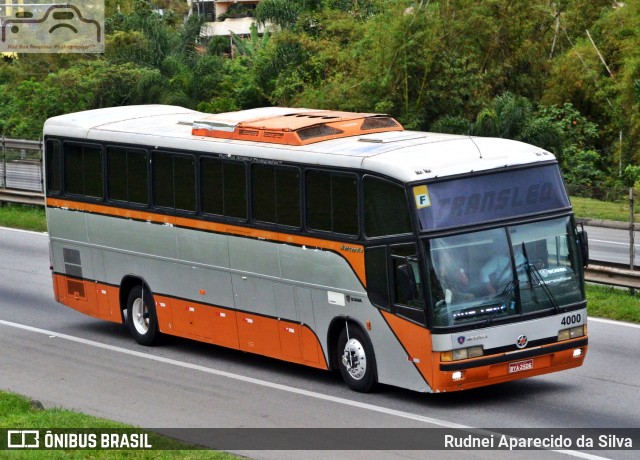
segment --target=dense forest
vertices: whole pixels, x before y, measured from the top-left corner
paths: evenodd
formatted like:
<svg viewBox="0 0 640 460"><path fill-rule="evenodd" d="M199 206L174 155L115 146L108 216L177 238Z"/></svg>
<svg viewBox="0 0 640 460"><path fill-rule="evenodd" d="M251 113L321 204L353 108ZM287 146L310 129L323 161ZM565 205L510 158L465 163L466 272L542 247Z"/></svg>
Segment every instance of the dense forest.
<svg viewBox="0 0 640 460"><path fill-rule="evenodd" d="M539 145L557 154L568 184L592 188L632 185L640 175L640 31L640 1L581 0L263 0L253 13L258 24L271 24L268 33L205 39L199 36L203 20L194 13L187 18L185 0L106 0L106 52L99 55L57 54L5 55L0 62L0 136L39 139L44 119L58 114L100 107L151 103L174 104L214 113L271 105L291 106L387 113L397 118L405 128L511 138Z"/></svg>

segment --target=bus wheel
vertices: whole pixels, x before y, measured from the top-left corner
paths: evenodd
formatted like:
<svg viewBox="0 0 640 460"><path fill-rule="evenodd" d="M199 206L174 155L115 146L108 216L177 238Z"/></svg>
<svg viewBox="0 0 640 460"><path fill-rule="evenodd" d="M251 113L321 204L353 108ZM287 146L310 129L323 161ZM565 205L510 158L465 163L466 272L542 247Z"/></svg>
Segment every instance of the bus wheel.
<svg viewBox="0 0 640 460"><path fill-rule="evenodd" d="M345 382L351 389L360 392L369 392L373 387L376 380L376 365L372 347L366 335L357 327L350 326L348 332L346 328L342 330L338 342L338 354L340 371Z"/></svg>
<svg viewBox="0 0 640 460"><path fill-rule="evenodd" d="M153 297L147 289L139 285L132 288L128 296L127 311L128 326L134 338L139 344L147 346L154 344L160 336Z"/></svg>

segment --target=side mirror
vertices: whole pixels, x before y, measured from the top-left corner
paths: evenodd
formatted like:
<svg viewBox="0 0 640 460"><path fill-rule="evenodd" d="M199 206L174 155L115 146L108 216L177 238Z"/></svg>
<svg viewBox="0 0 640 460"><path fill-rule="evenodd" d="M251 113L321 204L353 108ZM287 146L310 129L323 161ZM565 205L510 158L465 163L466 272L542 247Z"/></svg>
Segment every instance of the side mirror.
<svg viewBox="0 0 640 460"><path fill-rule="evenodd" d="M589 251L588 236L586 231L583 229L578 232L578 244L579 244L582 257L583 265L585 267L587 267L589 263Z"/></svg>

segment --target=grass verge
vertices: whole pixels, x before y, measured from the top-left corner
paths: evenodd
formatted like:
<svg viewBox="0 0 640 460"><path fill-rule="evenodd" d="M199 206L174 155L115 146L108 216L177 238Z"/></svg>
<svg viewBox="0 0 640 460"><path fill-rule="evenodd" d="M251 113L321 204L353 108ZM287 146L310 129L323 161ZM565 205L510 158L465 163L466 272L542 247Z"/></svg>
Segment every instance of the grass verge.
<svg viewBox="0 0 640 460"><path fill-rule="evenodd" d="M588 284L586 290L588 305L588 312L589 316L636 323L640 323L640 295L631 295L627 289L620 289L609 286L595 285Z"/></svg>
<svg viewBox="0 0 640 460"><path fill-rule="evenodd" d="M24 205L16 204L6 204L0 207L0 226L41 232L45 232L47 228L44 208L39 206Z"/></svg>
<svg viewBox="0 0 640 460"><path fill-rule="evenodd" d="M628 201L612 202L605 202L589 198L571 197L571 203L574 209L574 212L577 218L583 218L600 219L629 222L629 205ZM638 222L640 218L640 211L635 207L637 212L634 213L634 221Z"/></svg>
<svg viewBox="0 0 640 460"><path fill-rule="evenodd" d="M153 433L149 433L149 440L153 446L161 446L161 450L34 450L26 451L22 450L0 451L0 458L39 460L55 458L74 459L101 459L110 460L114 458L123 459L149 460L154 459L166 460L175 459L198 460L202 459L225 460L236 460L240 458L230 454L208 450L190 450L188 445ZM136 428L131 426L71 411L56 408L52 409L35 409L30 400L19 395L0 391L0 427L14 427L22 429L62 429L66 428L117 429Z"/></svg>

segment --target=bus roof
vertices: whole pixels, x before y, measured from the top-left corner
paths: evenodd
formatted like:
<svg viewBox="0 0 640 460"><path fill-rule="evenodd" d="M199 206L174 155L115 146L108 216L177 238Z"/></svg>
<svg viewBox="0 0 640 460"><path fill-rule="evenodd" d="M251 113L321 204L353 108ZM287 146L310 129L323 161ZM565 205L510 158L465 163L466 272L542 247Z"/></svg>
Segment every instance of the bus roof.
<svg viewBox="0 0 640 460"><path fill-rule="evenodd" d="M215 116L179 107L163 105L143 105L99 109L62 115L48 119L44 126L44 134L79 139L147 146L155 148L188 150L308 164L368 170L389 176L404 182L411 182L447 176L553 160L554 156L541 148L511 140L399 130L366 134L351 134L347 137L332 138L304 145L294 145L202 136L193 128L206 119L225 119L235 123L272 115L279 117L286 113L311 112L306 109L272 108L234 112ZM353 114L369 116L374 114Z"/></svg>

